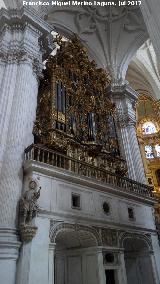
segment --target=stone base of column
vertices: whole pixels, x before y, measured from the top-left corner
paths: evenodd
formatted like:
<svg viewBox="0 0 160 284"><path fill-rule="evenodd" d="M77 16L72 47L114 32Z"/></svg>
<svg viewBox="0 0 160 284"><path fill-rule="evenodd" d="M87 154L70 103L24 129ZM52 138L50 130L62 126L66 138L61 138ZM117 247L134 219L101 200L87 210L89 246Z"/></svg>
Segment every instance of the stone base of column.
<svg viewBox="0 0 160 284"><path fill-rule="evenodd" d="M50 244L49 233L50 227L50 223L49 219L45 218L35 217L35 225L37 228L37 232L35 236L32 240L27 242L23 242L20 250L20 254L17 265L17 273L16 284L54 284L54 244L52 245Z"/></svg>
<svg viewBox="0 0 160 284"><path fill-rule="evenodd" d="M16 284L16 265L19 254L19 249L21 244L18 240L18 237L17 232L15 229L5 228L0 227L0 280L1 278L0 282L4 284Z"/></svg>

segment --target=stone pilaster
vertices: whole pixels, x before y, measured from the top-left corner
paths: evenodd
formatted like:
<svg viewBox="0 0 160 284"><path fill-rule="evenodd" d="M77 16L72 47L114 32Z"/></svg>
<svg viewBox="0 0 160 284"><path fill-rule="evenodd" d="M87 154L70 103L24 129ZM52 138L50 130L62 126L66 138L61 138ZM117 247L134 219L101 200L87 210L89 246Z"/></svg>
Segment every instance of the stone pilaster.
<svg viewBox="0 0 160 284"><path fill-rule="evenodd" d="M145 145L143 140L141 139L139 139L139 144L142 157L142 159L144 167L145 173L148 173L148 167L146 158L145 149Z"/></svg>
<svg viewBox="0 0 160 284"><path fill-rule="evenodd" d="M98 283L101 284L105 284L106 282L105 271L103 261L103 256L102 249L99 249L97 252L97 258L98 266L97 264L98 268Z"/></svg>
<svg viewBox="0 0 160 284"><path fill-rule="evenodd" d="M50 242L49 234L50 226L50 220L47 218L41 218L37 217L34 221L35 221L35 226L38 227L37 233L35 237L29 242L25 242L21 248L20 255L18 260L18 264L16 284L54 284L54 268L55 266L54 262L55 256L55 244Z"/></svg>
<svg viewBox="0 0 160 284"><path fill-rule="evenodd" d="M42 66L44 47L49 46L48 37L52 29L48 24L44 22L34 13L26 9L8 10L2 9L0 15L0 26L2 27L0 32L0 75L1 73L0 82L1 89L0 98L0 143L1 147L0 156L0 246L1 248L1 232L3 233L4 229L10 230L16 228L17 210L18 201L22 191L23 173L22 166L24 149L33 142L33 138L32 131L36 113L36 109L38 88L38 79L41 73L43 65ZM9 280L3 281L4 284L14 284L16 260L14 260L10 266L11 274ZM3 251L0 249L0 256L3 269L9 265L8 261L3 261ZM12 238L7 239L6 233L6 247L10 260L10 253L9 244ZM14 234L14 241L19 238ZM52 50L48 49L48 52Z"/></svg>
<svg viewBox="0 0 160 284"><path fill-rule="evenodd" d="M125 264L124 256L124 252L122 249L119 254L120 266L120 268L118 272L119 279L119 283L122 284L127 284L127 278Z"/></svg>
<svg viewBox="0 0 160 284"><path fill-rule="evenodd" d="M139 147L136 132L135 126L136 122L135 108L135 104L137 97L137 93L126 84L120 86L113 84L111 88L112 99L116 105L117 131L118 136L121 150L121 153L126 160L128 168L128 176L132 179L142 183L146 183L143 165Z"/></svg>
<svg viewBox="0 0 160 284"><path fill-rule="evenodd" d="M54 261L55 257L55 248L56 244L50 243L49 248L49 259L48 263L49 267L48 271L49 277L48 276L49 280L48 278L48 284L54 284L54 279L55 271L54 273L55 265Z"/></svg>

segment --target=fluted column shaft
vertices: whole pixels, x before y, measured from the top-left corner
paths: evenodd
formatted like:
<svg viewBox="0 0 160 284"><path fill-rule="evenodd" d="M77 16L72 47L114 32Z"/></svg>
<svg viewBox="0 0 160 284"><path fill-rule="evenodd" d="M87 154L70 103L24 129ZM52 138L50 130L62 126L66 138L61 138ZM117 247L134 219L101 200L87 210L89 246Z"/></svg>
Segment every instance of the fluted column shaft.
<svg viewBox="0 0 160 284"><path fill-rule="evenodd" d="M0 101L0 134L1 132L0 139L0 146L1 144L0 151L0 172L1 170L3 158L3 155L6 143L7 136L7 132L9 125L10 116L12 103L14 92L16 82L17 68L17 64L15 63L8 63L6 66L6 62L1 61L0 68L0 84L1 88ZM9 95L6 94L8 93Z"/></svg>
<svg viewBox="0 0 160 284"><path fill-rule="evenodd" d="M145 173L145 174L149 174L150 172L150 170L149 170L147 161L146 156L145 149L145 145L144 141L139 138L140 152L141 150L142 159L144 167Z"/></svg>
<svg viewBox="0 0 160 284"><path fill-rule="evenodd" d="M3 159L3 163L1 171L0 190L0 208L1 212L0 217L0 224L8 224L9 226L13 226L16 216L16 211L17 201L20 195L22 187L22 183L23 175L22 170L23 152L26 146L33 142L32 134L33 122L35 120L36 108L36 98L38 87L38 83L33 73L32 68L32 64L25 62L19 62L17 73L17 78L15 88L15 95L13 99L10 118L8 123L8 127L7 136L4 154Z"/></svg>
<svg viewBox="0 0 160 284"><path fill-rule="evenodd" d="M32 129L36 114L36 110L38 87L38 79L42 69L42 56L43 54L39 38L42 42L44 38L46 38L51 31L51 27L49 26L29 10L25 9L15 10L8 10L2 9L0 20L2 24L0 39L1 54L0 55L0 66L1 70L0 83L1 88L0 99L0 114L1 112L0 121L0 144L1 144L0 159L0 223L14 227L16 216L16 204L22 188L22 165L24 148L34 141L33 140Z"/></svg>
<svg viewBox="0 0 160 284"><path fill-rule="evenodd" d="M122 156L126 159L128 170L128 176L132 179L142 183L146 183L146 180L143 165L142 158L141 156L137 138L135 126L136 121L135 112L135 103L137 98L137 94L128 86L125 85L121 86L113 86L111 92L113 101L116 105L117 113L117 132L120 144L121 152Z"/></svg>
<svg viewBox="0 0 160 284"><path fill-rule="evenodd" d="M8 10L2 9L0 16L0 26L2 27L0 33L0 85L1 89L0 96L0 182L0 274L3 284L16 284L16 263L19 253L18 251L20 244L18 240L18 235L16 230L18 202L21 194L23 181L23 171L22 166L23 162L24 150L27 146L33 142L33 137L32 133L33 125L36 115L36 111L38 87L38 80L42 70L42 53L41 42L45 45L44 41L51 31L51 27L31 11L26 9L14 10ZM7 266L9 269L7 273Z"/></svg>

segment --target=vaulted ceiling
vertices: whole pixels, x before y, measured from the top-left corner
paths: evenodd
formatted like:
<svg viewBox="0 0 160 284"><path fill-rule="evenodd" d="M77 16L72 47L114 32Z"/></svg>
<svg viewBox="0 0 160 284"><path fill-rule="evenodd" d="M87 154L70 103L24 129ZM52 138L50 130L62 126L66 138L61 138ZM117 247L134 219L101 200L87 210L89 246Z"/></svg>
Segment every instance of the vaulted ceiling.
<svg viewBox="0 0 160 284"><path fill-rule="evenodd" d="M60 30L65 33L71 33L73 32L78 34L86 46L88 46L92 57L94 57L99 65L103 67L107 67L115 80L124 79L129 62L139 47L144 43L148 36L142 16L139 8L115 7L116 6L95 8L87 6L72 7L60 7L62 8L57 7L50 7L42 11L41 7L41 14L43 14L48 22L52 24L58 30Z"/></svg>
<svg viewBox="0 0 160 284"><path fill-rule="evenodd" d="M51 24L53 25L53 30L59 31L65 35L73 33L77 33L83 42L88 48L90 57L95 59L98 65L108 69L112 75L114 80L120 82L127 79L133 88L139 92L147 94L158 99L160 98L160 78L159 67L157 63L153 48L149 42L145 43L148 38L148 34L139 7L114 6L110 7L86 6L63 6L61 7L49 5L50 6L29 6L29 9L36 9L39 15ZM11 7L13 8L22 6L22 0L1 0L1 6Z"/></svg>
<svg viewBox="0 0 160 284"><path fill-rule="evenodd" d="M141 94L145 94L156 99L160 99L160 67L158 63L158 60L150 40L148 40L137 52L130 64L128 69L126 78L134 89Z"/></svg>
<svg viewBox="0 0 160 284"><path fill-rule="evenodd" d="M108 69L112 75L114 79L120 81L125 78L127 68L130 61L137 50L146 40L148 36L141 12L139 7L135 6L131 7L124 6L118 7L118 0L117 0L117 6L108 6L104 7L94 6L61 6L63 7L48 5L50 6L34 6L38 10L38 14L51 24L53 25L54 29L61 30L64 34L77 33L85 45L89 48L90 54L97 61L98 65ZM3 0L8 8L9 6L16 7L18 2L18 7L22 4L23 0ZM31 6L29 8L34 9Z"/></svg>

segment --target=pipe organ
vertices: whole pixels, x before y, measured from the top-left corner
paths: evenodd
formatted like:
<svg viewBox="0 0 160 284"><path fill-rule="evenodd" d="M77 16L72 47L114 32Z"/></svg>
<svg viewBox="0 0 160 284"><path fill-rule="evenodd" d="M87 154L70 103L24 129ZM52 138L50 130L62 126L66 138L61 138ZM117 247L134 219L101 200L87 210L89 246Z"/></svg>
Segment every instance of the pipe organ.
<svg viewBox="0 0 160 284"><path fill-rule="evenodd" d="M82 44L75 34L72 38L67 41L63 41L60 35L56 37L56 41L59 47L55 55L50 55L46 63L46 68L44 71L44 76L40 83L37 112L37 116L34 127L34 131L35 143L40 144L65 154L69 156L92 164L121 175L125 175L126 171L126 163L122 158L121 160L115 124L115 106L111 101L107 92L107 87L109 86L111 79L108 73L104 70L96 66L95 62L89 60L86 48Z"/></svg>

